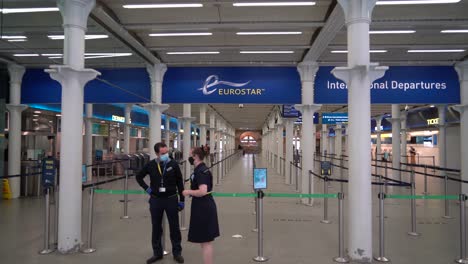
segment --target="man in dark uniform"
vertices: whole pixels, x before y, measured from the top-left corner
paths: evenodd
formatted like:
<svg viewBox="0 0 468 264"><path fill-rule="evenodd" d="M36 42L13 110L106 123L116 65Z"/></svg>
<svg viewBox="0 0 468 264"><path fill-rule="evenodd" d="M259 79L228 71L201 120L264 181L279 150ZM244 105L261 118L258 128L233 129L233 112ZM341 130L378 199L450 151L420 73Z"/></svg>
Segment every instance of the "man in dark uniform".
<svg viewBox="0 0 468 264"><path fill-rule="evenodd" d="M182 193L184 189L184 181L178 164L175 160L171 160L168 155L168 150L167 145L162 142L155 144L154 148L157 158L146 164L136 177L138 183L150 196L150 209L152 221L152 240L153 256L146 263L153 263L163 258L163 251L161 243L163 213L165 212L169 223L170 231L170 237L172 245L172 251L175 261L179 263L185 263L181 254L182 250L181 243L181 234L179 224L178 211L183 210L184 206L184 197ZM146 175L150 175L150 186L148 186L144 180Z"/></svg>

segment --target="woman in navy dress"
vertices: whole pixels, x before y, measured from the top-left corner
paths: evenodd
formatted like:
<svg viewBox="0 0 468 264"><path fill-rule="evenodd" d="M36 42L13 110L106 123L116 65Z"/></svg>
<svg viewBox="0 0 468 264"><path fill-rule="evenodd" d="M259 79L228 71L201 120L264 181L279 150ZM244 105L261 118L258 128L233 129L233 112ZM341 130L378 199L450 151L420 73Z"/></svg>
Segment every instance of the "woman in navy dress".
<svg viewBox="0 0 468 264"><path fill-rule="evenodd" d="M191 176L191 186L190 190L184 190L183 195L186 196L192 196L190 224L188 235L188 242L200 243L202 249L204 264L213 264L213 247L212 243L216 237L220 236L218 221L216 204L211 194L213 185L213 178L211 173L203 161L205 157L205 152L200 148L193 148L189 162L195 166L194 172Z"/></svg>

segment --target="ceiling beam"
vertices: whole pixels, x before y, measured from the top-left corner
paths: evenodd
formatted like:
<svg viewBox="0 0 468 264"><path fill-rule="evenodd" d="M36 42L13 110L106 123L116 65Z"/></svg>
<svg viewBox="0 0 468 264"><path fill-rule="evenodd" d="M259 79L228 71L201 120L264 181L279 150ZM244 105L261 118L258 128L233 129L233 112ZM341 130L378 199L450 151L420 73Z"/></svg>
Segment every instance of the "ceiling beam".
<svg viewBox="0 0 468 264"><path fill-rule="evenodd" d="M126 24L122 25L128 30L143 31L171 31L175 30L179 31L183 30L218 29L259 29L263 30L267 29L271 30L280 29L297 29L302 28L311 29L321 27L325 24L319 21L303 21L299 22L279 21L269 21L259 22L255 21L239 22L237 21L229 22L223 21L225 22L214 23L208 22L210 23L202 22L199 23L195 22L171 23L150 23Z"/></svg>
<svg viewBox="0 0 468 264"><path fill-rule="evenodd" d="M302 61L317 61L325 50L326 50L328 46L333 40L343 27L345 23L344 15L342 10L339 5L335 5L332 11L328 17L326 23L321 29L317 36L313 42L311 47L304 57Z"/></svg>
<svg viewBox="0 0 468 264"><path fill-rule="evenodd" d="M114 36L117 40L130 49L136 54L151 65L157 64L162 62L155 55L144 46L140 40L139 40L122 26L115 18L116 16L109 12L108 8L100 4L99 3L92 11L90 18L102 27L110 34Z"/></svg>
<svg viewBox="0 0 468 264"><path fill-rule="evenodd" d="M235 46L173 46L151 47L147 47L153 51L175 51L173 50L182 51L192 51L209 50L213 49L218 50L303 50L311 48L307 45L279 45L275 46L255 45L237 45Z"/></svg>

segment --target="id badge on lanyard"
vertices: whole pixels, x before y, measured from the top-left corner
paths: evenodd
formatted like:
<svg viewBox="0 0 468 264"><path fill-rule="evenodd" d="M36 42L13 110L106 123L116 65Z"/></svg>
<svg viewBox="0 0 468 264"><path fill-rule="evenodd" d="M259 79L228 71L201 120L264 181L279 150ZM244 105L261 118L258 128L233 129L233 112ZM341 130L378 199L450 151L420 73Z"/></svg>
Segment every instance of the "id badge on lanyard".
<svg viewBox="0 0 468 264"><path fill-rule="evenodd" d="M160 165L161 164L157 163L159 172L160 172L161 178L161 187L159 188L159 192L162 193L166 192L166 188L164 186L164 175L166 171L166 164L164 165L164 169L165 170L161 171Z"/></svg>

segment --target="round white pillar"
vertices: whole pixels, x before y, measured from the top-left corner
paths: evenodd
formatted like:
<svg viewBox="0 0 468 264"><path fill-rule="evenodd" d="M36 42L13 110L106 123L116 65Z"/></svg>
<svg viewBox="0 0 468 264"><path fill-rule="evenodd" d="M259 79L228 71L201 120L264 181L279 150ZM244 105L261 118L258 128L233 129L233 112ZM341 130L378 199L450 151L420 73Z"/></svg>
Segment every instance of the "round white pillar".
<svg viewBox="0 0 468 264"><path fill-rule="evenodd" d="M93 105L91 104L86 104L85 107L86 116L85 127L85 153L86 165L88 165L87 169L86 167L88 181L92 181L93 177L92 176L92 167L89 165L92 165L93 161L93 152L92 154L93 146L92 126L93 110Z"/></svg>
<svg viewBox="0 0 468 264"><path fill-rule="evenodd" d="M398 170L393 170L392 173L393 177L401 181L401 172L399 171L400 167L401 154L400 149L401 151L401 146L400 144L401 140L400 136L401 130L400 105L396 104L392 104L392 118L390 119L392 123L392 167Z"/></svg>
<svg viewBox="0 0 468 264"><path fill-rule="evenodd" d="M461 104L454 107L454 109L460 112L460 135L468 135L468 60L466 60L457 64L456 64L455 68L458 74L460 82L460 92ZM461 149L460 157L461 163L461 176L462 180L468 180L468 140L465 136L461 136ZM464 194L468 194L468 184L462 184L462 191Z"/></svg>
<svg viewBox="0 0 468 264"><path fill-rule="evenodd" d="M130 127L131 121L131 116L132 106L131 104L127 104L126 106L125 104L125 116L124 135L124 153L130 154L130 133L131 125Z"/></svg>
<svg viewBox="0 0 468 264"><path fill-rule="evenodd" d="M291 162L293 161L293 139L294 135L293 133L294 127L294 123L295 119L289 118L285 118L287 119L284 119L286 131L286 138L285 136L286 142L286 149L285 164L286 170L285 168L286 173L285 182L287 184L291 184L290 178L291 179L292 178L290 174L290 170L289 170Z"/></svg>
<svg viewBox="0 0 468 264"><path fill-rule="evenodd" d="M446 168L446 163L447 165L446 158L446 109L446 105L440 105L438 106L439 122L438 126L439 128L438 144L439 150L439 167ZM445 172L441 171L441 175L445 175Z"/></svg>

